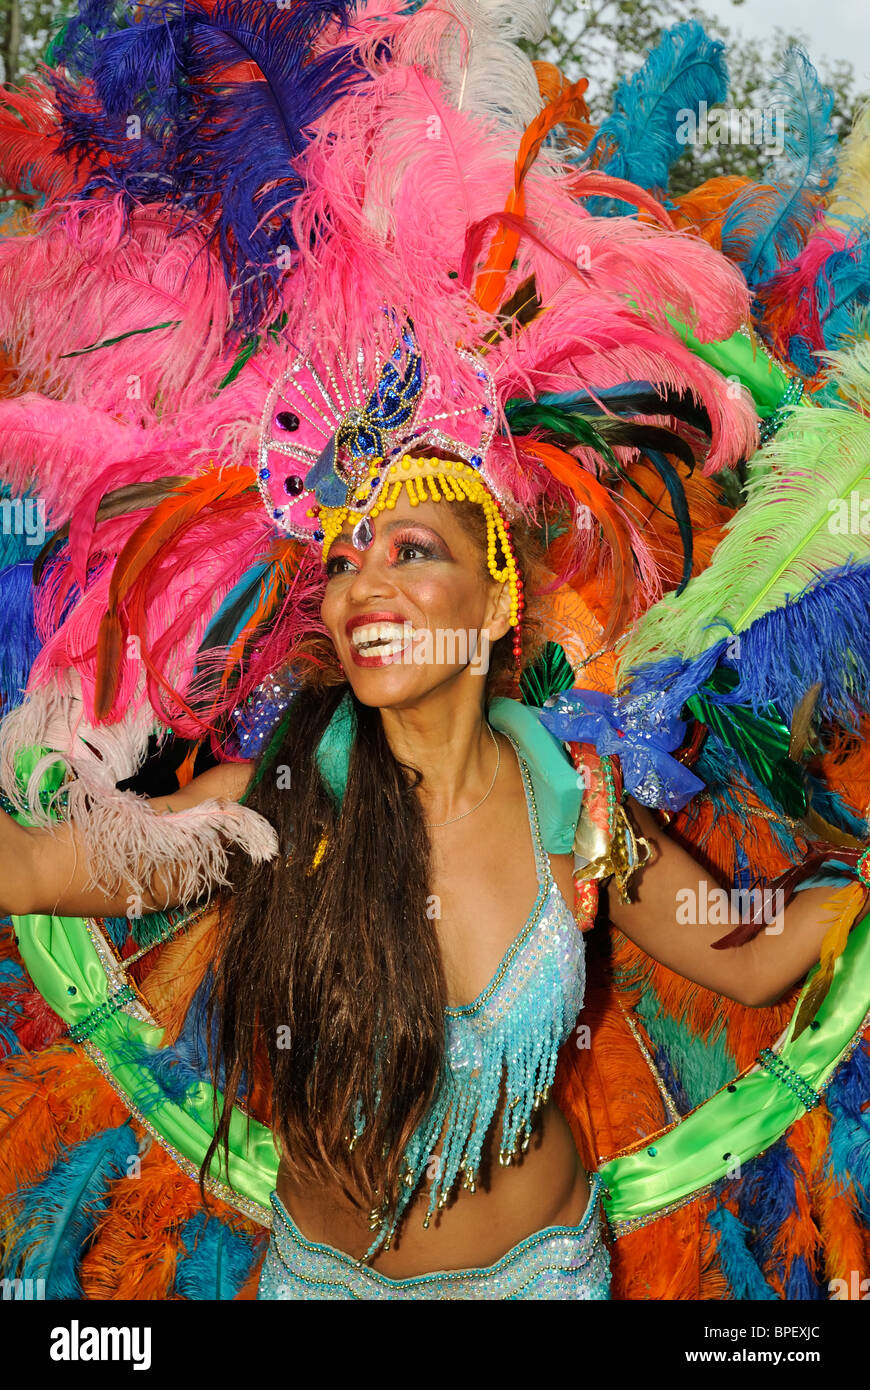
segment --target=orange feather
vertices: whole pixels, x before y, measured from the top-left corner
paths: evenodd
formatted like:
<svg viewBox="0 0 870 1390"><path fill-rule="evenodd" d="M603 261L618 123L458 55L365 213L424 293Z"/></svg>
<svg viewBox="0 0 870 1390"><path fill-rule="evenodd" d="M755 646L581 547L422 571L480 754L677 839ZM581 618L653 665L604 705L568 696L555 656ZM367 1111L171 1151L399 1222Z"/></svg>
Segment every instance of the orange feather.
<svg viewBox="0 0 870 1390"><path fill-rule="evenodd" d="M566 85L559 97L549 102L523 133L515 162L514 185L508 196L504 211L522 217L525 211L524 181L539 153L545 139L554 126L575 115L578 101L589 86L586 78L575 83ZM481 308L489 312L494 312L505 296L505 284L519 244L519 231L513 226L505 226L494 236L486 262L476 281L474 296Z"/></svg>
<svg viewBox="0 0 870 1390"><path fill-rule="evenodd" d="M521 447L541 460L556 479L568 487L578 501L589 509L599 521L610 549L614 573L615 603L605 628L602 644L607 645L615 635L623 631L629 617L634 589L634 571L632 554L625 525L618 508L608 491L568 453L554 445L525 438L520 441Z"/></svg>
<svg viewBox="0 0 870 1390"><path fill-rule="evenodd" d="M136 529L125 544L114 565L109 588L109 607L101 622L98 636L94 707L95 720L100 721L109 717L117 697L123 637L118 610L126 595L147 566L186 524L216 502L233 498L256 486L255 472L249 465L211 469L202 475L184 482L162 501Z"/></svg>

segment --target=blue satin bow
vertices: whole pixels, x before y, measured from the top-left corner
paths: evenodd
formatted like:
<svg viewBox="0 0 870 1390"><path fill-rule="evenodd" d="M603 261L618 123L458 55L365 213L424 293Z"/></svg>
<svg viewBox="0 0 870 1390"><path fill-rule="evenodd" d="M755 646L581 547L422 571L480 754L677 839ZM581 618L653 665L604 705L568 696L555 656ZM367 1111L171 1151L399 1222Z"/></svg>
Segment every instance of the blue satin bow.
<svg viewBox="0 0 870 1390"><path fill-rule="evenodd" d="M541 722L550 732L563 741L593 744L598 754L619 756L625 790L645 805L676 812L705 786L690 770L669 754L683 742L686 724L673 716L664 713L655 693L649 692L632 699L619 700L597 691L575 688L563 692L540 713Z"/></svg>

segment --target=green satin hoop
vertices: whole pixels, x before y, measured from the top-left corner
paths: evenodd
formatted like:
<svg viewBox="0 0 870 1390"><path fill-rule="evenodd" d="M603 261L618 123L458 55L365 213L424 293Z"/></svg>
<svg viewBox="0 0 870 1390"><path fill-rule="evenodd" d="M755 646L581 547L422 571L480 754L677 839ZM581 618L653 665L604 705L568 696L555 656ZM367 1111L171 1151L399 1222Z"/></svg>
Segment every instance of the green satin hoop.
<svg viewBox="0 0 870 1390"><path fill-rule="evenodd" d="M683 1204L734 1169L735 1165L753 1159L773 1144L808 1109L795 1091L804 1089L793 1077L794 1089L764 1069L736 1079L668 1130L645 1139L631 1151L601 1165L604 1207L616 1236L623 1235ZM811 972L798 1001L779 1055L810 1093L820 1097L838 1065L850 1055L868 1018L867 982L870 977L870 913L853 928L845 950L836 963L832 987L816 1015L815 1026L804 1030L795 1042L792 1037L795 1020L817 967Z"/></svg>
<svg viewBox="0 0 870 1390"><path fill-rule="evenodd" d="M130 1060L132 1046L160 1047L164 1032L135 1000L116 1001L121 969L102 945L96 924L82 918L29 914L13 918L22 959L38 991L69 1027L88 1023L88 1038L80 1044L137 1118L191 1177L196 1178L213 1133L214 1087L201 1082L185 1094L183 1101L155 1098L156 1084L145 1063ZM793 1091L765 1070L741 1078L663 1134L647 1138L636 1150L602 1163L605 1209L617 1237L683 1203L727 1173L736 1161L746 1161L771 1145L805 1110ZM854 1045L867 1014L866 980L870 977L870 914L854 928L846 949L836 964L832 987L817 1015L818 1028L808 1029L793 1043L790 1029L781 1055L813 1091L820 1091ZM269 1197L277 1179L278 1155L270 1129L237 1109L231 1118L228 1173L223 1170L221 1155L214 1155L206 1187L225 1201L264 1225L271 1221ZM32 750L18 762L23 773L34 765L42 750ZM45 783L57 786L63 779L61 767L49 772ZM524 721L511 731L523 747ZM562 824L565 838L574 830L571 822Z"/></svg>

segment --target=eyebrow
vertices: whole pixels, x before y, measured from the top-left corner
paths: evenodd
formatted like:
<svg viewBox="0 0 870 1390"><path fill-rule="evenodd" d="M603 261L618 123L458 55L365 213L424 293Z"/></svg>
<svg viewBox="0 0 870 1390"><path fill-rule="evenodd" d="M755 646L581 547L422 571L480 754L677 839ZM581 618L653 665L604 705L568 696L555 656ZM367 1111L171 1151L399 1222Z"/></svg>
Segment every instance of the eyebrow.
<svg viewBox="0 0 870 1390"><path fill-rule="evenodd" d="M397 529L413 526L432 531L435 529L425 523L417 522L407 519L396 519L388 522L381 528L384 533L388 534ZM335 538L333 545L343 542L352 543L352 533L350 529L344 528Z"/></svg>

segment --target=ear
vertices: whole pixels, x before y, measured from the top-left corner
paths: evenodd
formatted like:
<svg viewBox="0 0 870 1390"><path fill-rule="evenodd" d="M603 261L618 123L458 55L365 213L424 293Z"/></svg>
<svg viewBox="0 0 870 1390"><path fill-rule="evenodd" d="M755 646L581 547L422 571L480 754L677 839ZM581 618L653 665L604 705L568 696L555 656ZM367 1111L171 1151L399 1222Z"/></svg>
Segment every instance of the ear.
<svg viewBox="0 0 870 1390"><path fill-rule="evenodd" d="M495 643L510 629L510 590L507 580L499 582L492 581L490 588L490 596L487 606L487 612L483 626L484 630L488 631L490 643Z"/></svg>

